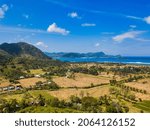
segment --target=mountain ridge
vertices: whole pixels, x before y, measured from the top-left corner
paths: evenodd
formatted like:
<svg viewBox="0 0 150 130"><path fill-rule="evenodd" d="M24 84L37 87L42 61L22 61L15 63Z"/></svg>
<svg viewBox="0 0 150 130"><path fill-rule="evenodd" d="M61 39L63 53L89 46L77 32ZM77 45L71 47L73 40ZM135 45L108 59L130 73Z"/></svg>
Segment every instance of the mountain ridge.
<svg viewBox="0 0 150 130"><path fill-rule="evenodd" d="M44 54L41 50L30 44L25 42L20 42L16 43L4 43L0 44L0 65L5 65L6 63L6 65L12 62L22 63L27 65L27 63L29 67L31 62L37 63L33 65L37 66L35 65L37 64L41 64L39 63L43 64L46 63L44 64L49 64L51 62L55 62L51 60L53 59L52 58Z"/></svg>
<svg viewBox="0 0 150 130"><path fill-rule="evenodd" d="M5 55L13 58L16 57L28 57L32 58L45 59L49 59L51 58L46 55L39 49L32 45L24 42L19 42L17 43L4 43L0 44L0 55Z"/></svg>
<svg viewBox="0 0 150 130"><path fill-rule="evenodd" d="M93 58L97 58L110 57L121 57L121 55L115 55L117 56L109 55L108 55L103 52L93 52L83 53L69 52L62 52L54 53L44 52L45 54L53 58L58 57L74 58L91 57L90 58L92 57Z"/></svg>

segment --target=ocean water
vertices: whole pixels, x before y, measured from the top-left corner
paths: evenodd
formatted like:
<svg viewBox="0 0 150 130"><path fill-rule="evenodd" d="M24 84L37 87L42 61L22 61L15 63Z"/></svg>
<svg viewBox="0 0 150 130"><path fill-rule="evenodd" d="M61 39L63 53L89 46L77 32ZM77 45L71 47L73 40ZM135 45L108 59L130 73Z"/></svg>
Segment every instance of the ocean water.
<svg viewBox="0 0 150 130"><path fill-rule="evenodd" d="M89 62L104 63L120 63L129 64L133 64L150 65L150 57L125 57L117 58L113 57L109 58L90 58L86 57L80 58L70 58L62 57L58 57L53 59L57 59L61 61L68 62Z"/></svg>

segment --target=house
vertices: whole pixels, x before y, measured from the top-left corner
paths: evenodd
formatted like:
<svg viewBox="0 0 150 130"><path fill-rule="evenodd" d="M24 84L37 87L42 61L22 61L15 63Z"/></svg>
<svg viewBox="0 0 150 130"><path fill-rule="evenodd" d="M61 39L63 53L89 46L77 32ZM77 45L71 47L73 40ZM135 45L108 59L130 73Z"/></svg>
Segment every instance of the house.
<svg viewBox="0 0 150 130"><path fill-rule="evenodd" d="M40 78L42 76L39 75L35 75L36 78Z"/></svg>
<svg viewBox="0 0 150 130"><path fill-rule="evenodd" d="M8 90L14 90L15 88L15 86L8 86Z"/></svg>
<svg viewBox="0 0 150 130"><path fill-rule="evenodd" d="M74 79L75 77L74 73L72 71L68 70L66 73L66 78L70 78Z"/></svg>
<svg viewBox="0 0 150 130"><path fill-rule="evenodd" d="M16 90L21 90L22 88L21 84L20 86L19 84L17 87L16 85Z"/></svg>
<svg viewBox="0 0 150 130"><path fill-rule="evenodd" d="M25 77L24 76L20 76L20 79L24 79Z"/></svg>
<svg viewBox="0 0 150 130"><path fill-rule="evenodd" d="M8 87L3 87L3 91L8 91Z"/></svg>
<svg viewBox="0 0 150 130"><path fill-rule="evenodd" d="M47 84L51 84L52 82L49 81Z"/></svg>
<svg viewBox="0 0 150 130"><path fill-rule="evenodd" d="M17 90L21 90L21 87L17 86L16 89Z"/></svg>

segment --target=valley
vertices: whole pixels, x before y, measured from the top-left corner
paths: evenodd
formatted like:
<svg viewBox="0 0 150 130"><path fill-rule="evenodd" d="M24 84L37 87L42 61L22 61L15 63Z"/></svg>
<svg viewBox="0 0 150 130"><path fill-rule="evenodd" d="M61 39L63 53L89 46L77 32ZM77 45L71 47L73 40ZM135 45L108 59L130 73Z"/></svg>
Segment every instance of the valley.
<svg viewBox="0 0 150 130"><path fill-rule="evenodd" d="M2 45L0 45L0 49L4 50L0 52L6 51L5 54L9 55L8 59L4 58L3 63L1 61L0 70L0 112L4 112L8 113L13 112L37 112L41 113L54 112L65 112L74 113L78 112L85 113L109 113L146 112L150 112L149 106L150 96L150 66L140 65L125 64L113 63L80 63L62 62L52 59L48 57L43 53L27 43L17 44L18 51L17 53L15 49L11 50L12 46L16 48L16 44L14 42L11 46L5 44L6 48ZM11 51L7 50L9 46ZM30 53L34 50L34 52Z"/></svg>

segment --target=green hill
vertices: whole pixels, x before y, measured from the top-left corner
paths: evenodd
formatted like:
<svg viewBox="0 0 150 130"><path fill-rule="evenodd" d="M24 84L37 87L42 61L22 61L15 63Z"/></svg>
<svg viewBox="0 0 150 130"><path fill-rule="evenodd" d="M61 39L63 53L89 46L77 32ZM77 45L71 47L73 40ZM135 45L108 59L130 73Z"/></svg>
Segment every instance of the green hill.
<svg viewBox="0 0 150 130"><path fill-rule="evenodd" d="M6 43L0 44L0 65L9 67L13 65L15 65L17 68L22 66L23 69L34 69L46 67L53 65L54 66L61 66L63 63L57 60L54 60L50 57L45 54L39 49L32 45L24 42L19 42L17 43Z"/></svg>
<svg viewBox="0 0 150 130"><path fill-rule="evenodd" d="M21 42L17 43L4 43L0 45L0 50L1 48L0 55L4 56L5 59L5 56L9 56L7 55L14 57L12 58L19 57L27 57L31 58L44 59L51 59L47 56L39 49L30 44L24 42Z"/></svg>
<svg viewBox="0 0 150 130"><path fill-rule="evenodd" d="M0 65L6 62L10 59L11 59L12 56L3 50L0 49Z"/></svg>

